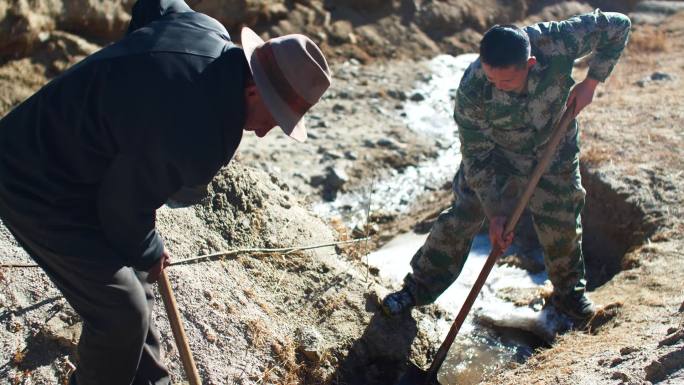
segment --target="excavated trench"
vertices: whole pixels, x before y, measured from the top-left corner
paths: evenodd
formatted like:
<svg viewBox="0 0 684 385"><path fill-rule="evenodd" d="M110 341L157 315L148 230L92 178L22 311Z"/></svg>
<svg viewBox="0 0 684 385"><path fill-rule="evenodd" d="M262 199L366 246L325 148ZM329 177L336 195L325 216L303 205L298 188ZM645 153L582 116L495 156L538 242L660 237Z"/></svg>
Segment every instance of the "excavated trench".
<svg viewBox="0 0 684 385"><path fill-rule="evenodd" d="M642 244L655 229L654 225L647 223L643 211L624 195L617 192L598 173L582 168L583 184L587 192L585 208L583 214L584 237L583 242L589 291L594 290L607 282L623 269L625 253ZM334 384L365 385L393 384L398 378L408 358L423 363L429 363L438 346L426 346L427 342L434 339L426 338L426 333L435 333L434 329L429 331L420 330L428 323L446 323L444 315L447 309L439 309L439 302L437 307L399 319L391 320L376 314L361 338L353 342L348 357L340 364ZM440 378L441 384L478 384L485 374L512 362L524 362L536 349L549 346L545 340L530 332L505 326L487 325L474 321L471 328L464 327L461 332L466 338L452 346L452 351L443 368L446 372ZM465 268L461 276L469 272Z"/></svg>
<svg viewBox="0 0 684 385"><path fill-rule="evenodd" d="M583 249L585 256L588 286L589 290L593 290L607 282L624 268L631 267L625 262L624 257L629 250L644 243L649 236L655 231L655 225L645 220L645 214L638 206L630 202L627 196L616 191L596 173L582 168L582 181L587 192L585 208L583 212Z"/></svg>

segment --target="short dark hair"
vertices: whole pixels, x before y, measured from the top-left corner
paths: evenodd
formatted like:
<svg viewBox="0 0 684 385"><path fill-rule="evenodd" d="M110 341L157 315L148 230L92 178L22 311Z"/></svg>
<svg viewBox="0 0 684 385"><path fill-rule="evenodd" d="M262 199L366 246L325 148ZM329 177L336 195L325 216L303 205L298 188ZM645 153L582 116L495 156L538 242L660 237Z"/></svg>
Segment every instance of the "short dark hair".
<svg viewBox="0 0 684 385"><path fill-rule="evenodd" d="M515 25L495 25L485 33L480 43L480 60L484 63L496 68L504 68L513 65L520 67L525 65L530 55L530 42L527 33Z"/></svg>

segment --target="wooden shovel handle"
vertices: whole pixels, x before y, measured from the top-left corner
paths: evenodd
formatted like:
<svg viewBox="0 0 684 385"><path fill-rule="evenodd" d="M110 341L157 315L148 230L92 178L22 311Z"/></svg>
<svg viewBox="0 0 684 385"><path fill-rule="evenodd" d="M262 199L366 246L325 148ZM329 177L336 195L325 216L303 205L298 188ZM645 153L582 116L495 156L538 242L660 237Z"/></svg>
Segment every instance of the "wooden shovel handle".
<svg viewBox="0 0 684 385"><path fill-rule="evenodd" d="M184 370L189 381L190 385L201 385L201 381L192 355L178 310L176 301L167 275L166 270L162 270L158 282L159 289L162 297L175 341L179 351Z"/></svg>
<svg viewBox="0 0 684 385"><path fill-rule="evenodd" d="M575 117L575 102L567 107L556 127L552 136L548 141L541 159L533 171L525 190L518 202L505 227L504 234L508 234L513 231L535 189L537 184L547 168L556 151L556 149L568 126ZM494 246L470 292L453 323L447 336L437 352L428 372L426 384L436 380L437 373L470 310L494 265L503 252L500 248Z"/></svg>

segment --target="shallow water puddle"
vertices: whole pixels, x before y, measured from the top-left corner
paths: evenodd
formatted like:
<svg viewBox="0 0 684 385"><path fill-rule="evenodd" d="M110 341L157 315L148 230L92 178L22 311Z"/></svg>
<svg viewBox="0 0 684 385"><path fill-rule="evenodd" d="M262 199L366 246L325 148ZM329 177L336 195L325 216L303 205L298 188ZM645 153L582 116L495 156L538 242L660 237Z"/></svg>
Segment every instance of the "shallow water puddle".
<svg viewBox="0 0 684 385"><path fill-rule="evenodd" d="M443 385L452 384L477 384L484 373L512 361L520 362L528 357L539 343L538 338L532 338L524 333L517 332L513 329L526 330L542 337L553 334L558 327L556 319L547 310L539 312L529 308L519 308L495 295L497 291L506 288L525 289L542 287L547 277L545 273L531 274L522 269L506 266L496 266L492 271L458 337L454 343L440 373L440 380ZM427 235L408 233L396 237L382 248L368 255L368 264L379 269L380 277L392 283L396 286L410 270L410 260L417 249L421 247ZM459 278L451 286L436 302L453 319L470 291L490 251L490 245L486 235L478 235L474 240L471 252ZM503 334L473 323L473 313L478 313L478 318L500 327L512 328L510 332ZM452 323L440 318L438 326L440 341L445 337Z"/></svg>

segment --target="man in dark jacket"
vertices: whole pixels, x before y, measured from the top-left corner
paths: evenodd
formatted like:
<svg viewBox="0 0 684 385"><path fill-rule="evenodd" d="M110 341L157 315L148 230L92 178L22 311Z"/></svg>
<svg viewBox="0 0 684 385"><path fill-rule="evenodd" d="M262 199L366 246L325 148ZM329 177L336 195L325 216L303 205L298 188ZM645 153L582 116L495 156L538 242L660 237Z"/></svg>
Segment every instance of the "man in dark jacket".
<svg viewBox="0 0 684 385"><path fill-rule="evenodd" d="M276 125L299 142L307 137L302 117L331 84L328 66L318 47L303 35L289 35L264 42L247 27L242 32L242 49L232 43L226 29L213 18L193 11L181 0L139 0L135 5L127 36L90 56L55 79L0 120L0 217L22 246L43 269L83 319L83 331L78 349L80 361L71 383L86 384L169 384L168 372L160 360L159 337L150 317L153 301L150 283L155 282L169 257L155 228L155 210L177 193L208 184L219 169L230 161L240 142L243 129L263 136Z"/></svg>

